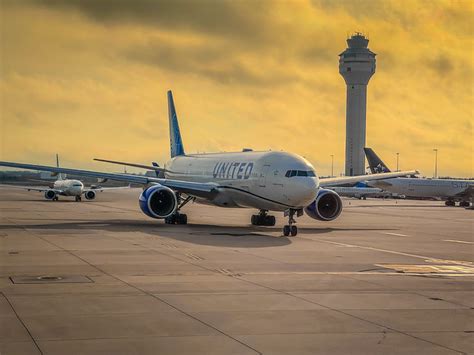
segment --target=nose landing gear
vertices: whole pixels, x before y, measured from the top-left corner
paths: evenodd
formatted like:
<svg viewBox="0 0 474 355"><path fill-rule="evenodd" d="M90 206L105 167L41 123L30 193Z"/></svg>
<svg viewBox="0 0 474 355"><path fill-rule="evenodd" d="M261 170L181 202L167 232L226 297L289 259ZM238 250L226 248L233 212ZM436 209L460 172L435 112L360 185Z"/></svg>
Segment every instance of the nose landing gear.
<svg viewBox="0 0 474 355"><path fill-rule="evenodd" d="M298 215L296 216L300 216L304 213L300 210L291 209L286 211L285 212L285 216L288 216L289 221L287 226L286 224L283 228L283 235L286 236L296 236L298 232L297 227L298 226L292 224L297 222L294 218L295 213Z"/></svg>
<svg viewBox="0 0 474 355"><path fill-rule="evenodd" d="M75 200L76 202L80 202L82 200L81 196L75 196Z"/></svg>

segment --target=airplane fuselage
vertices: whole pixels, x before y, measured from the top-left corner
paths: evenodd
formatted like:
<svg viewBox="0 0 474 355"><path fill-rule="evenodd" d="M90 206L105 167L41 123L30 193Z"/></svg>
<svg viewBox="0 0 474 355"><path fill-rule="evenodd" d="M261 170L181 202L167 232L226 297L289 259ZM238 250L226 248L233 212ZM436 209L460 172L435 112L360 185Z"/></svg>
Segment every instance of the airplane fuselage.
<svg viewBox="0 0 474 355"><path fill-rule="evenodd" d="M66 196L81 196L83 192L84 187L82 182L78 180L69 179L65 179L63 180L56 180L53 185L53 189L63 191L59 194L61 195Z"/></svg>
<svg viewBox="0 0 474 355"><path fill-rule="evenodd" d="M315 200L319 187L319 182L312 165L305 159L295 154L269 151L265 152L250 152L203 154L194 154L175 157L165 164L165 177L169 179L209 183L214 183L218 192L214 198L200 201L210 203L222 207L247 207L267 210L280 211L304 208Z"/></svg>

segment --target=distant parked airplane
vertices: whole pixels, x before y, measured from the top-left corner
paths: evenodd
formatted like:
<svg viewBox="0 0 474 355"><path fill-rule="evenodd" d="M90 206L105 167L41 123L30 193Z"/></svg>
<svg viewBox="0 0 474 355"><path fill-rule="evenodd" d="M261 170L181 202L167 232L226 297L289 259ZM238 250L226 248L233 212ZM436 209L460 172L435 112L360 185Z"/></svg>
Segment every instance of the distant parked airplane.
<svg viewBox="0 0 474 355"><path fill-rule="evenodd" d="M369 186L377 187L387 191L414 198L431 198L444 200L447 206L455 206L456 201L459 201L459 206L464 207L469 207L474 197L474 180L446 179L424 178L405 177L403 178L394 178L378 181L367 182ZM372 173L382 172L386 173L391 171L371 148L364 148L365 153Z"/></svg>

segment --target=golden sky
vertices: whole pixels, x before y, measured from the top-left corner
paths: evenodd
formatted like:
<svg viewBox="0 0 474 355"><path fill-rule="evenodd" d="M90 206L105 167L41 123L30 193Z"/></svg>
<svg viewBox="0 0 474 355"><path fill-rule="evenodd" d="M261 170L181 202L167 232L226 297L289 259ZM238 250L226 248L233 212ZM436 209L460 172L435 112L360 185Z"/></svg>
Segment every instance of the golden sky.
<svg viewBox="0 0 474 355"><path fill-rule="evenodd" d="M285 150L301 154L312 162L320 175L329 175L331 166L331 154L335 154L335 173L343 172L345 135L345 82L338 72L338 54L345 50L347 34L360 30L370 37L369 48L377 54L377 69L368 86L367 142L391 167L396 168L396 152L400 152L400 169L418 168L426 177L433 174L434 157L433 148L439 148L439 175L473 176L473 1L386 1L368 0L262 1L240 0L234 1L70 0L0 1L1 51L0 74L1 160L53 164L56 151L62 156L63 166L113 170L118 168L90 161L94 157L128 160L145 163L155 160L162 164L169 156L166 90L173 90L185 148L189 152L235 151L243 148Z"/></svg>

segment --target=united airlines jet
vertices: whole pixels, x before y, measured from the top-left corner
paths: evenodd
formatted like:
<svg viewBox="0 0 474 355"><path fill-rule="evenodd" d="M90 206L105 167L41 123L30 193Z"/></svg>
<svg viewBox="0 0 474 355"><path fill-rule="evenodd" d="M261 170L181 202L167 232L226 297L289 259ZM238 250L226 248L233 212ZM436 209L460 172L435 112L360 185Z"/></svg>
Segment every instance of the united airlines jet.
<svg viewBox="0 0 474 355"><path fill-rule="evenodd" d="M323 221L331 221L338 217L342 210L342 201L336 193L323 187L376 179L383 179L417 173L413 171L346 177L329 178L319 180L312 164L302 157L292 153L276 151L253 151L246 149L242 152L206 154L186 154L184 148L172 95L171 91L168 91L168 106L171 152L171 159L161 168L155 165L150 168L160 173L155 177L101 172L0 161L0 166L48 171L122 181L144 185L144 189L139 198L139 205L144 214L152 218L163 219L169 224L187 224L187 216L179 211L189 202L193 201L231 208L239 207L256 209L260 212L252 216L251 223L255 225L274 226L276 217L268 214L269 211L281 211L288 219L288 223L283 228L283 235L288 236L296 236L297 232L295 217L301 216L304 212L312 218Z"/></svg>

